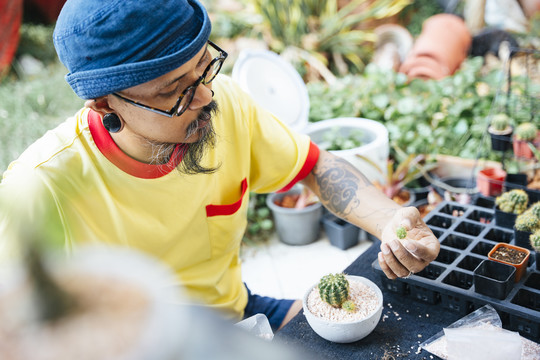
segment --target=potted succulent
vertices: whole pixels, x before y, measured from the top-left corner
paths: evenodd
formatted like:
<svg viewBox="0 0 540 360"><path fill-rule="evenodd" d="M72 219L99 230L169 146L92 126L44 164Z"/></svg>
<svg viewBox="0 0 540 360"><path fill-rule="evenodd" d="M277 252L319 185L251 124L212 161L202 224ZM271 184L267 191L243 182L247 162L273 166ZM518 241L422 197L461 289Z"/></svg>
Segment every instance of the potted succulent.
<svg viewBox="0 0 540 360"><path fill-rule="evenodd" d="M303 298L303 310L309 324L318 335L330 341L340 343L348 343L360 340L370 334L378 324L382 313L383 303L383 296L381 291L375 283L363 277L347 275L342 274L329 274L322 277L319 283L308 289Z"/></svg>
<svg viewBox="0 0 540 360"><path fill-rule="evenodd" d="M286 192L269 194L266 200L266 204L271 211L274 219L274 223L279 239L283 242L290 245L304 245L309 244L318 239L320 228L320 222L323 212L323 208L317 197L306 187L299 185L295 185L292 189Z"/></svg>
<svg viewBox="0 0 540 360"><path fill-rule="evenodd" d="M533 146L538 146L539 139L539 133L538 129L536 125L530 122L525 122L517 126L515 130L513 142L513 149L515 157L519 158L530 159L534 159L534 154L529 146L529 142L533 144Z"/></svg>
<svg viewBox="0 0 540 360"><path fill-rule="evenodd" d="M385 195L392 199L399 204L405 206L411 205L415 200L415 193L404 186L410 183L414 180L419 178L427 171L431 170L437 164L431 163L423 165L426 159L425 155L420 155L410 154L396 166L394 160L390 159L387 162L386 173L375 163L368 158L359 154L357 156L373 166L378 172L384 176L384 182L374 181L375 186L385 193Z"/></svg>
<svg viewBox="0 0 540 360"><path fill-rule="evenodd" d="M526 210L528 203L528 195L523 189L513 189L503 193L495 199L495 217L496 225L499 226L509 228L513 228L517 216Z"/></svg>
<svg viewBox="0 0 540 360"><path fill-rule="evenodd" d="M514 266L516 269L515 278L515 282L519 282L521 278L526 272L528 261L530 256L530 252L528 249L516 246L506 243L497 243L488 254L488 259L510 265Z"/></svg>
<svg viewBox="0 0 540 360"><path fill-rule="evenodd" d="M357 244L360 231L360 228L330 213L324 215L322 220L324 229L331 245L339 248L345 250Z"/></svg>
<svg viewBox="0 0 540 360"><path fill-rule="evenodd" d="M505 151L510 148L510 145L512 141L511 137L513 132L513 128L510 123L510 119L507 115L503 113L498 114L494 115L488 128L489 133L491 138L491 145L493 150L498 151Z"/></svg>
<svg viewBox="0 0 540 360"><path fill-rule="evenodd" d="M530 244L533 249L535 252L535 256L536 270L540 270L540 229L537 229L530 237Z"/></svg>
<svg viewBox="0 0 540 360"><path fill-rule="evenodd" d="M521 214L517 216L514 226L514 241L515 245L533 250L532 249L529 239L532 233L539 229L540 229L540 202L536 202L528 209Z"/></svg>

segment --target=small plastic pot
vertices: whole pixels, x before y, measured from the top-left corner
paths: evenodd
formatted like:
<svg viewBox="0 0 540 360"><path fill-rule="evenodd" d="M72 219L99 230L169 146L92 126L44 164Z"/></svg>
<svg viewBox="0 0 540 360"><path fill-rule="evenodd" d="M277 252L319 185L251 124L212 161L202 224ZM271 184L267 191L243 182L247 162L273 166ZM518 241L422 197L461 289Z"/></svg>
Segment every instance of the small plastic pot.
<svg viewBox="0 0 540 360"><path fill-rule="evenodd" d="M511 148L513 128L509 126L509 130L501 132L493 131L495 130L488 129L489 134L490 132L492 150L497 151L501 151L503 152Z"/></svg>
<svg viewBox="0 0 540 360"><path fill-rule="evenodd" d="M502 211L495 206L494 211L495 209L495 222L497 226L512 229L514 226L517 216L517 214L511 213L509 213Z"/></svg>
<svg viewBox="0 0 540 360"><path fill-rule="evenodd" d="M324 229L327 236L331 244L332 245L342 250L345 250L351 247L356 245L358 242L359 233L360 229L356 226L344 220L339 218L332 214L326 214L322 220Z"/></svg>
<svg viewBox="0 0 540 360"><path fill-rule="evenodd" d="M505 299L508 294L511 290L515 281L516 267L504 263L488 260L484 260L474 269L474 279L475 291L480 294L492 297L500 300Z"/></svg>
<svg viewBox="0 0 540 360"><path fill-rule="evenodd" d="M488 259L512 266L516 268L515 278L515 282L519 282L522 276L526 273L528 262L530 255L530 251L527 249L509 244L505 243L497 243L488 254ZM515 250L526 254L523 260L517 264L512 263L507 261L498 259L494 257L495 252L500 248L504 248L502 247Z"/></svg>

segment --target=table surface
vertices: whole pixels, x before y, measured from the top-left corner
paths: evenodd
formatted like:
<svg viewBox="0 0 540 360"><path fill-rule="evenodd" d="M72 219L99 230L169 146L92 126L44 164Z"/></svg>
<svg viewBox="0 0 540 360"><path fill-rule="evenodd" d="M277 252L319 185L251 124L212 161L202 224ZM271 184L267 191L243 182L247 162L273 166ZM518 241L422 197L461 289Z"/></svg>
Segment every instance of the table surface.
<svg viewBox="0 0 540 360"><path fill-rule="evenodd" d="M364 360L377 359L423 359L430 360L439 358L420 348L420 344L464 316L447 310L438 305L433 305L413 300L388 291L381 286L379 273L372 269L372 263L376 259L381 244L378 240L343 271L347 274L366 277L379 285L383 293L383 309L381 319L373 332L365 338L353 343L345 344L334 343L326 340L317 335L310 327L302 311L275 335L276 340L297 348L321 359L360 359Z"/></svg>

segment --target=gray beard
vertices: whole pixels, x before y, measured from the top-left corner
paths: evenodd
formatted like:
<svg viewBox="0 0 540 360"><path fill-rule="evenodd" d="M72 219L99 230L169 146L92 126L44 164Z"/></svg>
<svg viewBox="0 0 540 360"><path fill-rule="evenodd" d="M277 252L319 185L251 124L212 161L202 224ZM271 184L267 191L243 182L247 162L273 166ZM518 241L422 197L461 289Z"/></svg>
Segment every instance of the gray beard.
<svg viewBox="0 0 540 360"><path fill-rule="evenodd" d="M198 129L199 125L199 121L205 121L212 118L218 111L217 102L213 101L202 109L197 119L190 124L186 130L185 141L198 132L199 132L199 140L193 143L187 145L186 150L178 152L175 156L183 156L182 161L178 164L177 169L180 173L193 175L202 173L207 174L215 172L220 167L211 168L205 167L200 164L205 153L210 149L215 147L216 139L216 134L211 120L204 128ZM152 150L151 164L166 164L171 160L170 158L178 144L170 143L159 143L151 140L147 140Z"/></svg>

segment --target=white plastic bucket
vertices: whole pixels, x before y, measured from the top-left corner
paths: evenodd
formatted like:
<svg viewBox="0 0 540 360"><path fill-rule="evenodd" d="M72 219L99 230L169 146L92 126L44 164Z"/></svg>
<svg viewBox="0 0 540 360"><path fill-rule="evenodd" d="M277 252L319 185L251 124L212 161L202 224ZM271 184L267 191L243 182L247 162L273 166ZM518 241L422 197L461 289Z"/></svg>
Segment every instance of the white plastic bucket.
<svg viewBox="0 0 540 360"><path fill-rule="evenodd" d="M389 154L389 149L388 132L384 125L376 121L363 118L348 117L325 120L308 125L302 132L310 136L311 140L319 146L324 147L325 137L325 133L332 131L337 128L340 135L346 136L353 130L359 130L362 132L364 145L359 147L345 150L331 151L330 152L346 160L361 171L369 180L374 181L374 180L383 181L383 174L386 174L387 161ZM374 162L384 172L382 173L373 166L373 165L358 157L357 154L362 155Z"/></svg>

